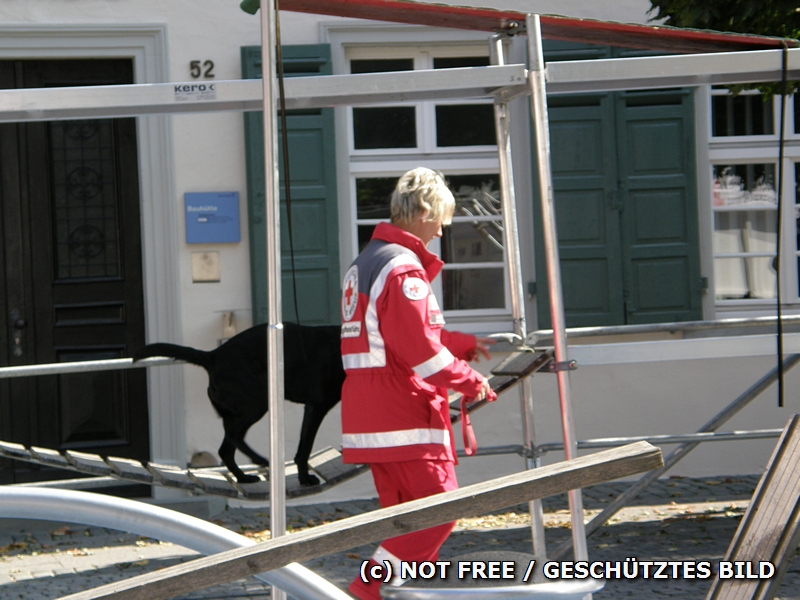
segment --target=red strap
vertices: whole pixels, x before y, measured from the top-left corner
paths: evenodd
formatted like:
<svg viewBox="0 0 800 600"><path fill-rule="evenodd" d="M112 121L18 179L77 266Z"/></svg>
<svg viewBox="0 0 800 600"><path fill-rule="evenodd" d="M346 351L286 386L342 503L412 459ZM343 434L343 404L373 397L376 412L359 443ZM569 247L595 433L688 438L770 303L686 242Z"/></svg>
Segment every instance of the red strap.
<svg viewBox="0 0 800 600"><path fill-rule="evenodd" d="M464 449L467 456L471 456L475 454L477 450L477 443L476 439L467 410L467 405L471 403L474 399L466 396L462 396L460 404L462 433L464 444Z"/></svg>

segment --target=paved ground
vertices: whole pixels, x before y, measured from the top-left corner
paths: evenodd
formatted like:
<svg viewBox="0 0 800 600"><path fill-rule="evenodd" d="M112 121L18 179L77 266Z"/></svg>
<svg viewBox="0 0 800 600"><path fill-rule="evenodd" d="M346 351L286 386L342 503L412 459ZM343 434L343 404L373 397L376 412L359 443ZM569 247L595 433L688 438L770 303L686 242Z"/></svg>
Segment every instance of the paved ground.
<svg viewBox="0 0 800 600"><path fill-rule="evenodd" d="M25 521L0 522L0 599L34 600L56 598L102 584L189 560L197 555L183 548L105 529L57 523ZM590 558L599 561L622 561L633 556L640 561L653 560L676 561L721 560L757 482L757 476L662 480L654 485L588 541ZM530 551L529 517L522 506L503 513L461 522L442 550L442 560L480 550ZM695 579L637 579L610 580L603 591L594 595L595 600L626 598L703 598L710 581ZM376 509L377 503L369 500L288 508L287 516L289 528L299 529ZM356 572L361 560L369 557L375 546L368 545L303 563L343 589ZM269 526L268 509L230 509L211 518L216 523L261 540ZM268 599L270 590L255 579L210 588L181 597L185 600L240 599ZM565 497L548 498L544 504L549 549L570 536ZM584 490L584 503L588 513L595 513L627 486L623 483L611 483ZM778 595L785 600L800 600L800 561L794 561Z"/></svg>

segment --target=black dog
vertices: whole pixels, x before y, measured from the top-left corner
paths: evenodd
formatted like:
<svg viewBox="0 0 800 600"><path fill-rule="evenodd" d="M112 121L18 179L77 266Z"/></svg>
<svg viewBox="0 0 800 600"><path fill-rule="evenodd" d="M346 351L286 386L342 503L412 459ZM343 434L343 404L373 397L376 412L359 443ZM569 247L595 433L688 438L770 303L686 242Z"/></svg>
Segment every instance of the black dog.
<svg viewBox="0 0 800 600"><path fill-rule="evenodd" d="M148 344L134 354L134 361L156 356L172 357L203 367L209 375L208 397L223 421L224 438L218 455L239 483L253 483L260 479L254 475L246 475L235 462L235 450L239 449L257 464L267 466L269 461L248 447L244 439L249 428L263 417L268 409L267 390L266 325L258 325L237 335L213 351L203 351L188 347L163 343ZM315 485L319 483L318 478L308 473L308 461L316 434L325 416L339 401L345 376L341 359L339 326L306 326L284 323L284 394L286 399L305 405L300 439L295 459L301 485Z"/></svg>

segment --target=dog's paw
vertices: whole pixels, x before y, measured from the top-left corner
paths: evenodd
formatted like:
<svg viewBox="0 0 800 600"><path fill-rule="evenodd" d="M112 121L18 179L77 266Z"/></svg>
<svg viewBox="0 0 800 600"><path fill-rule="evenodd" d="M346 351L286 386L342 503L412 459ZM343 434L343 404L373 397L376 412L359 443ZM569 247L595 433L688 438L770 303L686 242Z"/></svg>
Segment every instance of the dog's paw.
<svg viewBox="0 0 800 600"><path fill-rule="evenodd" d="M302 486L313 486L320 485L320 481L315 475L308 474L303 477L299 477L300 482Z"/></svg>
<svg viewBox="0 0 800 600"><path fill-rule="evenodd" d="M254 475L249 475L245 474L243 475L237 476L237 482L241 484L245 484L254 483L260 482L261 480L258 476Z"/></svg>

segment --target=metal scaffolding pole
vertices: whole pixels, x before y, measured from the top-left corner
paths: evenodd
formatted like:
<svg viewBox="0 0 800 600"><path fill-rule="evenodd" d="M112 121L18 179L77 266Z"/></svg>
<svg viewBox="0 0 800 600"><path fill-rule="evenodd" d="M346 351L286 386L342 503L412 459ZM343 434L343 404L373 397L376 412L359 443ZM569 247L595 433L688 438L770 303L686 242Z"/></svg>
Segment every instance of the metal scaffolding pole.
<svg viewBox="0 0 800 600"><path fill-rule="evenodd" d="M511 302L514 331L523 341L526 337L527 331L522 276L521 257L516 212L516 203L512 167L509 104L504 101L495 101L494 112L499 158L499 172L504 234L504 244L508 265ZM534 427L532 390L530 382L527 377L521 384L520 408L523 420L523 435L525 448L533 452L536 448ZM546 553L542 503L540 499L529 502L533 548L533 554L544 557ZM491 38L490 49L493 65L503 66L505 62L503 43L505 36L496 35ZM530 470L538 466L536 458L526 458L526 468Z"/></svg>
<svg viewBox="0 0 800 600"><path fill-rule="evenodd" d="M261 2L262 68L263 103L264 153L265 210L268 307L267 354L269 423L270 427L270 531L272 539L286 534L284 445L283 366L283 330L281 308L280 216L277 146L276 105L276 19L274 2ZM273 586L271 591L273 600L285 600L286 596L284 592Z"/></svg>
<svg viewBox="0 0 800 600"><path fill-rule="evenodd" d="M530 14L525 18L528 40L529 78L531 90L531 109L536 145L538 171L542 212L542 220L554 348L555 365L557 372L565 456L569 460L577 457L577 443L572 404L568 353L562 291L550 160L549 129L546 98L545 69L539 16ZM583 517L581 490L571 490L568 494L572 523L573 548L576 560L588 560L588 553Z"/></svg>

